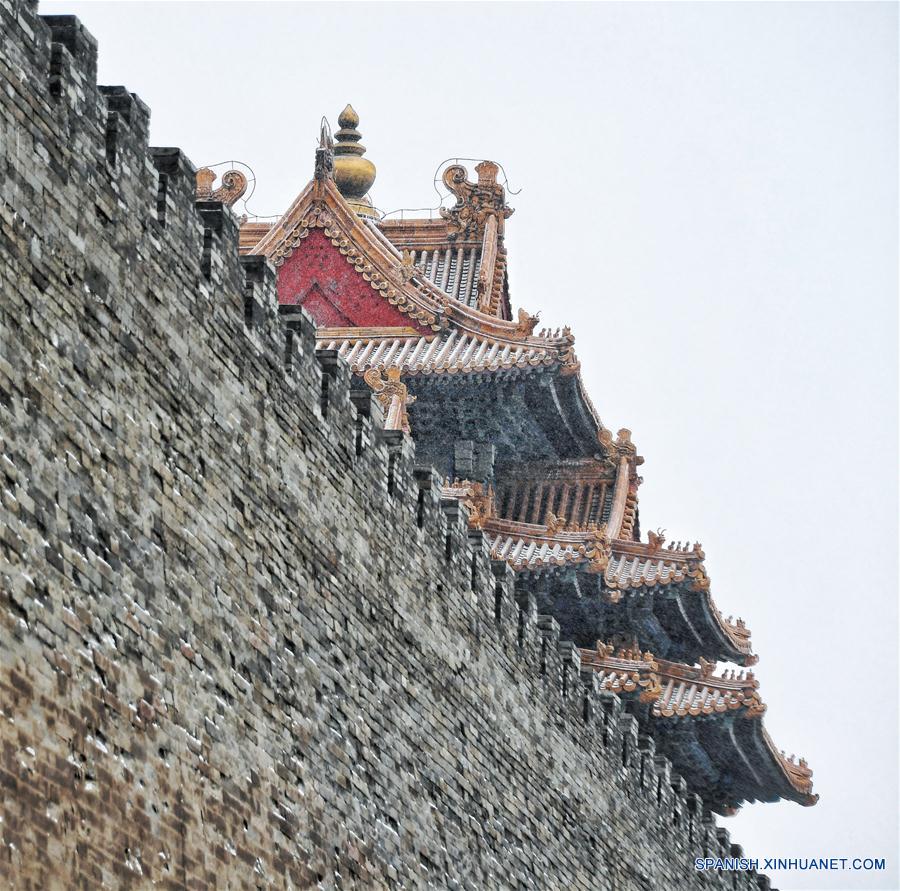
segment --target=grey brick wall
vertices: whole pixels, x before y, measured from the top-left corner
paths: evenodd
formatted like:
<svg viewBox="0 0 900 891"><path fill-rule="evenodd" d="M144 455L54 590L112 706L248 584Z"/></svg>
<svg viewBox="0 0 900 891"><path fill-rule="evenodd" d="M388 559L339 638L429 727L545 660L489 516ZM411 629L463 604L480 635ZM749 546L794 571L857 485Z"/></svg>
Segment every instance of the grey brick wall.
<svg viewBox="0 0 900 891"><path fill-rule="evenodd" d="M600 694L553 622L515 600L507 568L490 564L482 536L471 536L459 506L441 504L435 475L417 465L409 438L380 430L370 397L332 354L315 357L313 331L306 317L277 315L273 271L257 258L238 258L234 216L217 204L194 205L192 164L177 150L147 147L149 110L123 87L96 87L96 43L74 18L38 17L32 3L0 0L0 286L0 784L0 881L9 888L286 888L759 889L769 882L753 874L697 874L692 858L737 851L609 694Z"/></svg>

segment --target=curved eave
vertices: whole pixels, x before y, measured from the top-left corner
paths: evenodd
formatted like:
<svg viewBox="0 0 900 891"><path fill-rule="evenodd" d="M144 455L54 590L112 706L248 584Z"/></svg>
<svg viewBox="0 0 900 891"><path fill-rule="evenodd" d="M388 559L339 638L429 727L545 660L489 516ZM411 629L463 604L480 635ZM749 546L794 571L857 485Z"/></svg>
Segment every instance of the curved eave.
<svg viewBox="0 0 900 891"><path fill-rule="evenodd" d="M717 608L707 587L700 587L693 583L675 586L658 603L657 611L666 626L680 629L680 637L684 641L685 659L695 660L701 657L722 659L742 665L756 664L757 658L752 652L749 631L742 624L726 622Z"/></svg>
<svg viewBox="0 0 900 891"><path fill-rule="evenodd" d="M749 715L742 709L722 713L651 717L649 726L661 749L711 807L722 812L731 812L745 803L789 800L805 806L815 805L819 797L812 792L812 772L804 765L791 765L771 745L760 715Z"/></svg>
<svg viewBox="0 0 900 891"><path fill-rule="evenodd" d="M678 769L690 777L692 784L712 805L725 810L739 806L743 801L788 799L809 807L819 799L812 791L812 772L802 759L798 763L777 750L761 720L766 709L758 694L758 683L751 672L712 674L710 663L693 666L657 659L650 653L622 649L614 653L612 647L599 642L595 649L580 649L581 665L598 675L602 688L647 704L646 712L639 712Z"/></svg>
<svg viewBox="0 0 900 891"><path fill-rule="evenodd" d="M632 567L640 566L645 560L648 567L652 565L651 556L663 564L667 557L672 560L670 571L664 575L658 575L656 584L668 584L667 596L660 601L671 626L681 628L685 639L693 639L697 647L689 649L688 658L696 661L699 657L723 659L745 665L756 664L757 658L752 652L750 632L741 619L734 621L724 618L712 598L709 578L704 565L705 554L699 544L656 549L647 543L619 541L614 543L613 554L622 553L624 562L616 574L621 577L619 587L647 586L648 571L638 572Z"/></svg>
<svg viewBox="0 0 900 891"><path fill-rule="evenodd" d="M595 425L595 419L581 401L581 390L560 363L560 353L553 344L540 338L528 338L514 342L504 342L489 336L467 334L451 326L448 334L422 335L409 328L321 328L317 330L317 350L335 350L348 361L354 373L360 376L373 367L397 367L416 396L427 397L421 388L432 381L444 386L451 381L480 388L503 387L510 381L528 377L530 382L519 390L523 408L543 431L557 458L591 457L608 454L616 447L610 434ZM458 401L459 397L442 390L432 390L427 398L437 402Z"/></svg>
<svg viewBox="0 0 900 891"><path fill-rule="evenodd" d="M606 430L584 384L580 371L580 363L578 367L570 376L578 392L578 404L583 407L582 409L585 415L586 422L593 426L598 432Z"/></svg>
<svg viewBox="0 0 900 891"><path fill-rule="evenodd" d="M723 722L723 731L715 736L715 740L727 739L731 745L730 750L715 743L706 747L711 754L715 753L724 771L734 764L744 765L746 778L752 775L755 782L746 781L745 800L774 801L781 799L791 800L804 806L813 806L818 800L818 796L812 792L812 772L808 767L790 763L774 746L760 718L744 718L740 716Z"/></svg>
<svg viewBox="0 0 900 891"><path fill-rule="evenodd" d="M589 573L602 579L602 590L608 600L615 602L630 590L657 590L662 595L655 599L657 616L668 633L683 642L685 658L695 661L700 658L719 659L746 665L756 664L757 658L752 652L749 630L742 623L725 620L713 601L699 546L684 546L655 549L648 544L619 539L610 541L606 562L592 550L596 540L596 530L551 530L547 527L492 517L484 523L494 558L506 560L516 572L542 575L563 570Z"/></svg>
<svg viewBox="0 0 900 891"><path fill-rule="evenodd" d="M804 759L794 760L794 756L786 757L776 746L764 726L760 722L760 730L763 743L770 756L775 760L785 781L795 794L791 799L804 806L813 806L819 801L819 795L813 792L812 770L808 766Z"/></svg>

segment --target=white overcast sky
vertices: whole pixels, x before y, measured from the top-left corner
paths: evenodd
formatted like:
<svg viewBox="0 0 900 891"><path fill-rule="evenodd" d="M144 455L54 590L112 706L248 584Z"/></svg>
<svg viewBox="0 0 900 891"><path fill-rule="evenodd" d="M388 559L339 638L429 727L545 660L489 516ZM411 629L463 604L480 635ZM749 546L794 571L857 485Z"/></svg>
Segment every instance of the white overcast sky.
<svg viewBox="0 0 900 891"><path fill-rule="evenodd" d="M517 194L507 228L513 301L553 324L571 324L592 398L608 428L630 427L645 462L640 504L643 529L665 527L669 537L703 541L715 598L725 614L743 615L752 629L769 729L778 745L808 757L822 801L810 810L788 803L749 806L725 824L750 856L888 857L890 873L769 873L780 889L897 889L897 546L898 8L892 3L440 4L42 3L43 13L77 13L100 42L100 82L125 85L152 106L152 143L181 146L197 165L233 158L250 163L259 181L250 208L259 214L280 214L311 177L319 119L354 103L369 156L379 170L372 197L381 209L433 205L433 170L448 156L489 157L502 163Z"/></svg>

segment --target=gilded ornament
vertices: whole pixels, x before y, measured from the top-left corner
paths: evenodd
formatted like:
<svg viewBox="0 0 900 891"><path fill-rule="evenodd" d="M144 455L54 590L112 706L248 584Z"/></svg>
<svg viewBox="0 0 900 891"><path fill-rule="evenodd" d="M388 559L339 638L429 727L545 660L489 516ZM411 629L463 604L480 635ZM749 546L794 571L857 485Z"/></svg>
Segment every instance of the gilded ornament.
<svg viewBox="0 0 900 891"><path fill-rule="evenodd" d="M407 386L401 380L401 369L397 367L388 367L383 374L381 366L375 366L364 372L363 379L373 390L382 408L385 418L384 428L390 430L403 430L406 434L410 432L407 407L415 401L416 397L409 394Z"/></svg>
<svg viewBox="0 0 900 891"><path fill-rule="evenodd" d="M333 150L333 178L341 194L356 213L364 217L375 217L375 212L367 195L376 178L376 167L370 160L362 157L366 150L360 141L362 137L358 129L359 117L349 103L338 117L339 130L335 134L336 141Z"/></svg>
<svg viewBox="0 0 900 891"><path fill-rule="evenodd" d="M495 217L498 235L502 235L504 221L512 215L513 209L506 205L504 187L495 181L500 166L490 161L483 161L475 167L479 180L475 183L470 182L465 167L458 165L447 166L443 174L443 184L456 196L456 204L451 208L441 208L440 215L449 222L449 240L477 240L482 238L489 217Z"/></svg>
<svg viewBox="0 0 900 891"><path fill-rule="evenodd" d="M539 320L539 314L535 315L530 314L522 308L518 309L517 325L514 334L518 337L524 337L531 336Z"/></svg>
<svg viewBox="0 0 900 891"><path fill-rule="evenodd" d="M204 167L198 170L196 174L196 201L214 201L221 202L227 206L233 206L245 192L248 186L248 180L242 172L232 169L222 175L221 184L218 188L213 189L213 185L216 179L216 174L210 168Z"/></svg>

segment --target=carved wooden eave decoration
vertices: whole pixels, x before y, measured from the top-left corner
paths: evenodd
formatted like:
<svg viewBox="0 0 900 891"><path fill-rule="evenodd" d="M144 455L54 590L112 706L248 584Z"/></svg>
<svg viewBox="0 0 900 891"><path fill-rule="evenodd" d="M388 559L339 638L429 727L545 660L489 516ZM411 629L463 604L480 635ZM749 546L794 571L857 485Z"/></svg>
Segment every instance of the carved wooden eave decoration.
<svg viewBox="0 0 900 891"><path fill-rule="evenodd" d="M658 717L678 717L717 714L740 709L743 717L758 718L765 714L766 708L758 694L758 683L752 671L727 669L721 676L713 674L714 664L701 659L699 667L689 666L659 659L660 682L663 689L659 698L654 705L653 714Z"/></svg>
<svg viewBox="0 0 900 891"><path fill-rule="evenodd" d="M494 549L516 569L527 570L557 566L575 566L588 571L603 572L605 586L622 590L684 583L690 591L708 592L707 578L698 546L674 541L667 549L655 548L645 543L612 538L607 524L573 525L551 514L544 524L525 523L495 516L484 529L494 538ZM704 584L696 584L699 578Z"/></svg>
<svg viewBox="0 0 900 891"><path fill-rule="evenodd" d="M595 525L585 528L572 528L564 527L561 520L551 516L549 526L518 522L496 517L486 524L485 529L492 541L492 553L496 559L504 559L516 570L523 571L549 567L577 566L584 571L603 572L609 563L610 549L605 527Z"/></svg>
<svg viewBox="0 0 900 891"><path fill-rule="evenodd" d="M589 536L585 545L583 553L586 560L586 571L593 574L605 574L610 562L612 551L606 525L604 524L588 531Z"/></svg>
<svg viewBox="0 0 900 891"><path fill-rule="evenodd" d="M659 666L652 654L623 648L616 649L612 644L597 641L594 649L579 649L582 668L591 670L597 674L601 688L619 694L637 694L639 702L653 704L662 692L659 676Z"/></svg>
<svg viewBox="0 0 900 891"><path fill-rule="evenodd" d="M610 569L608 583L622 589L674 584L684 584L688 590L695 591L694 579L705 576L705 569L696 545L672 541L667 548L661 548L653 543L645 543L622 539L613 541L614 564Z"/></svg>
<svg viewBox="0 0 900 891"><path fill-rule="evenodd" d="M558 367L558 357L552 347L536 343L505 344L486 336L471 335L452 329L443 337L425 336L410 328L321 328L317 330L317 348L338 351L348 362L355 373L362 374L367 368L388 362L401 368L404 376L455 374L493 374L545 369L550 370Z"/></svg>

